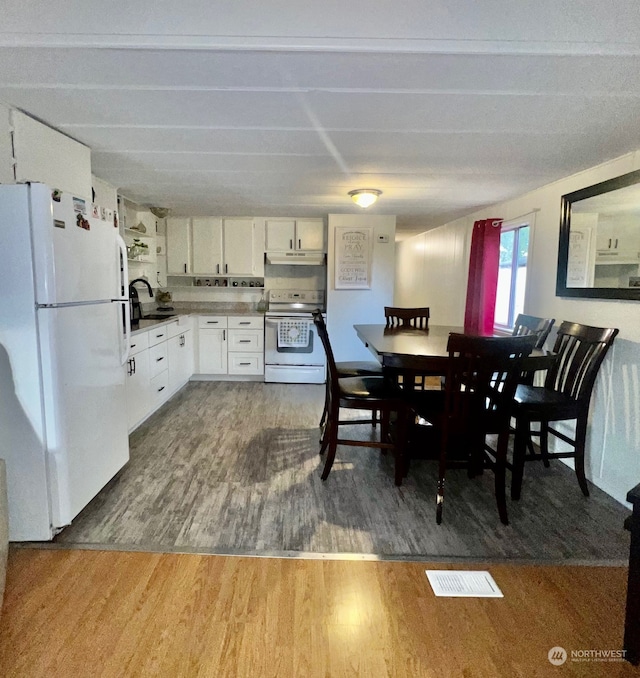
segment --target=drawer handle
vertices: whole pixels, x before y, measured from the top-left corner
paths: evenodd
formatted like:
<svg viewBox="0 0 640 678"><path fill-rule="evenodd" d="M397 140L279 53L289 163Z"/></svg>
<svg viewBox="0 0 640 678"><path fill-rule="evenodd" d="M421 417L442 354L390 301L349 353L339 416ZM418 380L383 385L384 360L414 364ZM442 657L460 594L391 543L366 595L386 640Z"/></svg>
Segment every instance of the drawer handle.
<svg viewBox="0 0 640 678"><path fill-rule="evenodd" d="M165 388L165 386L163 386L159 388L158 391L159 392L163 391Z"/></svg>
<svg viewBox="0 0 640 678"><path fill-rule="evenodd" d="M239 340L239 343L251 343L251 340Z"/></svg>
<svg viewBox="0 0 640 678"><path fill-rule="evenodd" d="M240 320L239 325L250 325L251 323L251 321L241 321Z"/></svg>
<svg viewBox="0 0 640 678"><path fill-rule="evenodd" d="M156 362L160 362L161 361L165 358L164 357L160 357L156 359Z"/></svg>
<svg viewBox="0 0 640 678"><path fill-rule="evenodd" d="M136 346L136 344L132 344L131 343L130 348L135 348Z"/></svg>
<svg viewBox="0 0 640 678"><path fill-rule="evenodd" d="M249 366L252 364L249 362L240 362L239 365L242 366Z"/></svg>
<svg viewBox="0 0 640 678"><path fill-rule="evenodd" d="M218 321L206 321L207 324L217 324L220 322Z"/></svg>
<svg viewBox="0 0 640 678"><path fill-rule="evenodd" d="M156 338L160 338L164 337L164 334L158 334L157 333Z"/></svg>

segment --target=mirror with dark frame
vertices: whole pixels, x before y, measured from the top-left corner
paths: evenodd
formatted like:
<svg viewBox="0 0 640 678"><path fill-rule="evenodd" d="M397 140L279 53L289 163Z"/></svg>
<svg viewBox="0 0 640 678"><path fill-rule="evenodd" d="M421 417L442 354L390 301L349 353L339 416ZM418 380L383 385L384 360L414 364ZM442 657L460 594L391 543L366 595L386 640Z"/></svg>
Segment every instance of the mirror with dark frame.
<svg viewBox="0 0 640 678"><path fill-rule="evenodd" d="M556 296L613 299L640 299L640 170L638 170L562 196Z"/></svg>

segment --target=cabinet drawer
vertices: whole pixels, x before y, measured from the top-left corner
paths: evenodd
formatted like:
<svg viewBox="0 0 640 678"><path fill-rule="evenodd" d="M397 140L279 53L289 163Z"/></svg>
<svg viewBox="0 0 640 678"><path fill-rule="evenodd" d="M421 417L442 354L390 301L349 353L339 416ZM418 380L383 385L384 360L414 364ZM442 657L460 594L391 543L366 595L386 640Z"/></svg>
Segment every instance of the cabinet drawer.
<svg viewBox="0 0 640 678"><path fill-rule="evenodd" d="M259 375L264 373L264 361L263 354L259 353L238 353L228 353L228 374L233 375Z"/></svg>
<svg viewBox="0 0 640 678"><path fill-rule="evenodd" d="M152 402L152 409L158 406L162 402L164 401L169 394L168 383L168 372L167 370L157 375L150 380L150 386Z"/></svg>
<svg viewBox="0 0 640 678"><path fill-rule="evenodd" d="M228 327L236 329L264 329L264 316L255 317L249 316L228 316Z"/></svg>
<svg viewBox="0 0 640 678"><path fill-rule="evenodd" d="M227 329L227 316L199 316L199 328L218 329Z"/></svg>
<svg viewBox="0 0 640 678"><path fill-rule="evenodd" d="M264 344L264 335L262 330L252 330L230 329L228 332L229 336L228 345L228 351L262 352Z"/></svg>
<svg viewBox="0 0 640 678"><path fill-rule="evenodd" d="M149 342L149 346L152 347L162 342L166 342L167 336L167 327L165 326L152 329L148 332Z"/></svg>
<svg viewBox="0 0 640 678"><path fill-rule="evenodd" d="M168 338L172 338L192 329L191 317L187 316L183 316L173 321L167 325L167 330Z"/></svg>
<svg viewBox="0 0 640 678"><path fill-rule="evenodd" d="M153 346L149 349L149 358L151 374L152 378L168 368L167 351L167 345L165 341L164 343Z"/></svg>
<svg viewBox="0 0 640 678"><path fill-rule="evenodd" d="M146 331L137 335L131 336L129 345L130 351L130 356L133 356L149 347L149 335Z"/></svg>

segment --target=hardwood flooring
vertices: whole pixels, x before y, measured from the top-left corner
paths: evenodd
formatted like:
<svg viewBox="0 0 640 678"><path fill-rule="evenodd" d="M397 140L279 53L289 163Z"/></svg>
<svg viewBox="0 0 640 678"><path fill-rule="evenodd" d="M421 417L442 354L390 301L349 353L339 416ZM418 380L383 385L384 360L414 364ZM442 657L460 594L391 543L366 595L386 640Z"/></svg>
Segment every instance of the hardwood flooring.
<svg viewBox="0 0 640 678"><path fill-rule="evenodd" d="M627 510L593 486L591 498L583 498L572 471L557 461L551 468L527 464L522 500L509 503L510 526L501 526L495 505L492 473L469 481L464 470L449 471L443 525L435 524L436 463L416 460L402 488L393 485L393 459L372 449L341 447L328 481L320 481L321 462L318 452L318 423L324 396L324 386L226 382L198 382L189 384L131 436L131 462L55 540L60 545L100 545L164 551L240 554L373 554L383 557L450 559L494 558L622 563L628 559L629 539L622 526ZM371 430L359 426L359 434Z"/></svg>
<svg viewBox="0 0 640 678"><path fill-rule="evenodd" d="M473 565L468 568L489 569L504 594L504 599L455 599L434 597L423 570L450 567L425 563L254 558L22 548L10 552L6 598L0 626L0 675L15 678L126 678L158 676L176 678L361 677L368 678L510 678L600 676L619 677L639 675L627 662L572 661L570 652L620 650L622 641L626 568L501 565ZM563 667L552 666L547 659L550 648L561 645L570 655Z"/></svg>

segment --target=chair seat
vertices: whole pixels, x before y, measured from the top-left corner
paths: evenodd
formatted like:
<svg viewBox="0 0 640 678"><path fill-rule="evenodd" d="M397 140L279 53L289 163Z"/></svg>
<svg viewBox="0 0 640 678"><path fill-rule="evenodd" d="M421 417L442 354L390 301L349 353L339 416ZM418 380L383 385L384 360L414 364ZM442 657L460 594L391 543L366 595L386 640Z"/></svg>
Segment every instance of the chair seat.
<svg viewBox="0 0 640 678"><path fill-rule="evenodd" d="M378 376L382 375L382 367L379 363L372 361L344 361L336 363L337 370L340 378L346 377L369 376Z"/></svg>
<svg viewBox="0 0 640 678"><path fill-rule="evenodd" d="M570 418L575 418L580 402L563 393L548 388L519 384L514 397L515 405L515 414L525 416L536 417L555 421Z"/></svg>
<svg viewBox="0 0 640 678"><path fill-rule="evenodd" d="M341 398L370 399L368 400L381 399L379 400L400 398L401 393L397 388L387 382L383 377L369 376L341 378L338 381Z"/></svg>

